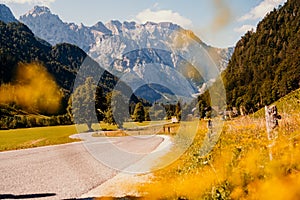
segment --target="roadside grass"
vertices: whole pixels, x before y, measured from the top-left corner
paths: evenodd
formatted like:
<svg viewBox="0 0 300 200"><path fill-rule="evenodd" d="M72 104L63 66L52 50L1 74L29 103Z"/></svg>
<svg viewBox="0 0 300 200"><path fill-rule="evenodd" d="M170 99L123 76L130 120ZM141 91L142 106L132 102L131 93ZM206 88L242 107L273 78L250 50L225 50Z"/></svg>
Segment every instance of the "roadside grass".
<svg viewBox="0 0 300 200"><path fill-rule="evenodd" d="M153 125L157 125L170 122L171 121L146 121L142 122L125 122L123 125L124 128L127 129L141 128ZM93 130L98 131L116 131L118 130L118 126L114 124L108 124L101 121L100 124L93 124L92 126ZM78 132L84 132L88 130L87 126L83 124L81 125L76 125L76 130L77 128Z"/></svg>
<svg viewBox="0 0 300 200"><path fill-rule="evenodd" d="M79 133L87 131L88 129L86 125L69 125L67 126L53 126L45 127L25 128L5 130L0 130L0 151L23 149L44 146L59 144L70 143L70 142L81 141L78 139L72 139L68 136ZM99 127L99 124L93 124L92 127L95 131L100 130L110 131L114 131L118 130L117 126L108 124L101 122ZM127 128L138 127L161 123L161 120L156 122L144 122L140 123L132 122L126 122L124 126Z"/></svg>
<svg viewBox="0 0 300 200"><path fill-rule="evenodd" d="M68 126L52 126L48 127L28 128L21 129L3 130L0 131L0 151L12 150L29 148L43 146L51 145L68 143L72 142L79 141L78 139L72 139L68 136L78 133L74 125L70 125Z"/></svg>
<svg viewBox="0 0 300 200"><path fill-rule="evenodd" d="M233 120L225 122L219 140L210 153L202 156L200 150L204 144L205 138L208 131L205 121L201 121L198 126L197 133L193 142L187 150L174 162L168 166L160 170L153 172L154 176L150 183L145 183L138 188L139 192L147 199L260 199L298 199L300 195L300 147L300 117L299 90L297 90L274 104L278 106L278 109L283 118L279 122L278 137L273 146L270 146L271 142L267 138L264 115L262 113L260 117L254 116L239 117ZM184 137L178 137L177 143L174 146L169 155L163 156L159 162L164 162L175 153L181 143L185 141ZM269 160L271 152L273 159Z"/></svg>
<svg viewBox="0 0 300 200"><path fill-rule="evenodd" d="M108 131L114 131L118 129L119 128L115 125L109 124L103 123L105 122L101 122L98 124L96 123L92 124L92 127L93 131L99 131L103 130ZM88 131L88 128L86 124L77 124L73 126L76 128L76 129L78 133L82 133Z"/></svg>
<svg viewBox="0 0 300 200"><path fill-rule="evenodd" d="M168 120L162 120L160 121L152 121L136 122L125 122L124 124L124 128L130 129L135 128L141 128L147 126L159 125L160 124L169 123L172 121Z"/></svg>
<svg viewBox="0 0 300 200"><path fill-rule="evenodd" d="M109 137L116 137L127 136L146 135L165 134L163 131L163 127L165 123L170 123L170 121L163 120L159 121L154 121L134 122L125 122L123 126L124 128L125 129L120 129L115 125L104 124L102 121L96 130L92 135L94 137L104 137L102 136ZM178 126L176 125L171 124L167 126Z"/></svg>

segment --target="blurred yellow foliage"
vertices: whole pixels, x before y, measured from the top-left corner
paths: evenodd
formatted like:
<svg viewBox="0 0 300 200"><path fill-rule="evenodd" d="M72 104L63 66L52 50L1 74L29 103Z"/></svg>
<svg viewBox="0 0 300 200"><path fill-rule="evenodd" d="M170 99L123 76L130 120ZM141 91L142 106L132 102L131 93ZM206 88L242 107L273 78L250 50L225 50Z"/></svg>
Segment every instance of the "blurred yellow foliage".
<svg viewBox="0 0 300 200"><path fill-rule="evenodd" d="M201 121L195 140L191 146L179 159L169 166L159 171L154 172L154 178L151 183L141 186L140 190L142 194L145 194L145 199L271 199L286 200L300 199L300 149L298 143L300 139L300 119L297 112L288 115L284 114L285 118L280 121L278 130L279 137L271 148L267 136L264 118L259 118L241 117L225 123L221 137L211 153L204 157L200 157L198 153L206 133L206 122ZM269 155L271 151L273 155L273 160L270 160Z"/></svg>
<svg viewBox="0 0 300 200"><path fill-rule="evenodd" d="M58 111L61 105L62 93L59 88L54 79L47 71L45 67L38 63L34 63L26 64L20 63L17 69L14 81L12 83L8 84L1 85L0 90L0 103L7 104L14 103L19 106L28 111L33 112L40 112L45 113L52 114Z"/></svg>

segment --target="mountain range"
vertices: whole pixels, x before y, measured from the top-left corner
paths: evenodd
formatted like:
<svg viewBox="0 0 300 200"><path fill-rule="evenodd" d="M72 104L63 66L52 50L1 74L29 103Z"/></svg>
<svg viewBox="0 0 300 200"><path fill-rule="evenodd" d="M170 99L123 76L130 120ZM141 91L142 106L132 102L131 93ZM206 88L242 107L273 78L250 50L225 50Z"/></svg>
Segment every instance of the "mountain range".
<svg viewBox="0 0 300 200"><path fill-rule="evenodd" d="M32 10L20 17L20 21L27 25L33 32L37 36L54 45L61 43L68 43L73 44L81 48L91 57L97 61L100 65L111 73L120 78L131 87L133 91L137 91L139 96L143 98L147 97L149 102L160 101L169 101L170 99L163 94L164 88L168 88L180 98L191 98L193 94L201 92L200 90L205 82L213 81L216 76L225 69L233 52L233 48L219 49L207 45L190 31L186 30L175 24L167 22L161 23L148 22L144 24L138 24L134 22L120 22L116 20L112 20L105 24L98 22L93 26L89 27L82 24L78 25L71 23L65 23L56 15L51 13L50 9L46 7L35 6ZM151 85L162 85L154 89ZM197 54L191 54L191 52L201 52Z"/></svg>
<svg viewBox="0 0 300 200"><path fill-rule="evenodd" d="M42 6L35 6L33 9L20 17L20 21L27 25L33 32L37 36L47 41L53 45L63 42L73 44L81 48L95 59L99 58L99 55L95 55L95 51L100 50L100 53L104 53L100 49L101 44L105 44L106 48L118 49L119 48L130 40L132 46L140 47L142 42L146 42L148 46L153 46L152 41L159 41L160 43L154 46L159 47L169 46L170 45L163 41L165 35L175 30L180 31L186 31L178 25L168 22L158 23L148 22L144 24L138 24L135 22L121 22L116 20L112 20L104 24L100 21L90 27L86 26L83 24L78 25L74 23L67 23L62 21L59 16L52 13L49 8ZM193 36L198 43L206 49L213 58L220 70L224 70L226 67L233 52L233 47L224 49L216 48L207 45L197 37L194 34ZM118 44L112 44L109 46L105 41L112 36L118 36L121 38L122 42ZM132 35L138 36L134 38Z"/></svg>

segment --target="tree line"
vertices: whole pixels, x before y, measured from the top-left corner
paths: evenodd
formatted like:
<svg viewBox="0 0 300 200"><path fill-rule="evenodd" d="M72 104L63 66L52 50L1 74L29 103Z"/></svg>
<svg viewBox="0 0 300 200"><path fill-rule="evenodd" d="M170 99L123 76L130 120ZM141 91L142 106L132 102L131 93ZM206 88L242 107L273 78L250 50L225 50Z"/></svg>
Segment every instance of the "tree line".
<svg viewBox="0 0 300 200"><path fill-rule="evenodd" d="M92 77L87 77L84 83L76 88L71 99L70 98L68 112L70 116L74 115L74 122L80 124L87 124L89 129L92 129L92 124L102 121L109 124L116 124L119 128L123 128L124 122L128 121L141 122L145 121L169 119L173 116L176 116L180 121L181 115L181 105L179 101L176 105L158 103L150 104L147 100L137 97L131 92L128 93L133 95L129 96L125 96L124 91L115 90L105 93L101 85L95 82Z"/></svg>

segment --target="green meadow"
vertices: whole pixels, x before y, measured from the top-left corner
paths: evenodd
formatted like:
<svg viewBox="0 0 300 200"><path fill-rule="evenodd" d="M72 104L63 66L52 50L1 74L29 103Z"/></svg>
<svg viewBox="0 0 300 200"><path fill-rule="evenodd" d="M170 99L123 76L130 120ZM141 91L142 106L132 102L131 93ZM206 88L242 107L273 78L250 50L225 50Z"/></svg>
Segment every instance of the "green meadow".
<svg viewBox="0 0 300 200"><path fill-rule="evenodd" d="M68 136L78 133L77 132L75 125L70 125L66 126L52 126L48 127L28 128L21 129L1 130L0 133L0 151L12 150L29 148L43 146L61 144L72 142L79 141L78 139L72 139Z"/></svg>

